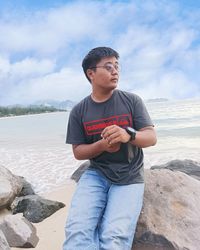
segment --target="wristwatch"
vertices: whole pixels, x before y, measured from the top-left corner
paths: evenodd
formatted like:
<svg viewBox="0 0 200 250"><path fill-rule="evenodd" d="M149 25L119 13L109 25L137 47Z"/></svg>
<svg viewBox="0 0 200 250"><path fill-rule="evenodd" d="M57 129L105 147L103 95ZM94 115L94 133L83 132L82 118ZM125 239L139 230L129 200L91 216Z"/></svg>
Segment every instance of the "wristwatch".
<svg viewBox="0 0 200 250"><path fill-rule="evenodd" d="M136 132L136 130L134 128L130 127L126 127L125 129L128 134L131 135L130 141L135 140Z"/></svg>

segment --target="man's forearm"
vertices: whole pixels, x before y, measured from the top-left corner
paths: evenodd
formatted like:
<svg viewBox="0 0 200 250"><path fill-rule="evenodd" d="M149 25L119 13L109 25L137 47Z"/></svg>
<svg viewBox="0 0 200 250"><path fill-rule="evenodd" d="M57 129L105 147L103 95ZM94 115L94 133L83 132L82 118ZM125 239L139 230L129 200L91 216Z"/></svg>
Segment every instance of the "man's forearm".
<svg viewBox="0 0 200 250"><path fill-rule="evenodd" d="M96 142L91 144L87 144L73 145L73 152L76 159L80 160L84 160L93 158L101 154L104 150L102 140Z"/></svg>
<svg viewBox="0 0 200 250"><path fill-rule="evenodd" d="M116 152L121 149L120 148L121 143L116 143L112 145L109 144L107 140L103 139L100 140L91 144L87 144L73 145L73 152L76 159L81 160L91 159L97 156L106 151L107 152L112 153Z"/></svg>
<svg viewBox="0 0 200 250"><path fill-rule="evenodd" d="M157 141L156 137L156 133L155 132L153 129L144 129L146 130L137 131L136 135L135 140L131 141L132 144L138 147L143 148L155 145Z"/></svg>

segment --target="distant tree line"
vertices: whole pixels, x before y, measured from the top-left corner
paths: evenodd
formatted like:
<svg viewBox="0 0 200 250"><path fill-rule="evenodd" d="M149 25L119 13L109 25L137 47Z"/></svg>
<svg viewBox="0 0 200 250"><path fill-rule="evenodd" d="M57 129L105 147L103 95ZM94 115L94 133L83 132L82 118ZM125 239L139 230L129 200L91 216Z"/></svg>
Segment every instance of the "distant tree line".
<svg viewBox="0 0 200 250"><path fill-rule="evenodd" d="M31 106L23 107L19 106L5 107L1 107L0 105L0 117L11 116L25 115L30 114L35 114L51 112L61 111L65 111L64 110L58 109L54 107L51 106L49 107L41 105L42 106Z"/></svg>

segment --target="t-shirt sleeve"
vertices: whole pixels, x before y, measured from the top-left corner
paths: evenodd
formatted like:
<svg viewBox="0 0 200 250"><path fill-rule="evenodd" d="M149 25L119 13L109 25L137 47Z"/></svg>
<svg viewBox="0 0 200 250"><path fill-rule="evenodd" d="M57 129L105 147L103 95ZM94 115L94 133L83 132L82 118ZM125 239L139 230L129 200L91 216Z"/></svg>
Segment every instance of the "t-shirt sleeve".
<svg viewBox="0 0 200 250"><path fill-rule="evenodd" d="M146 107L142 99L138 96L136 96L136 99L134 107L133 118L133 126L136 130L140 130L142 128L149 126L154 126L151 119Z"/></svg>
<svg viewBox="0 0 200 250"><path fill-rule="evenodd" d="M76 107L74 108L73 108L70 114L68 122L67 130L66 143L69 144L85 144L86 142L85 136L84 134L84 130L81 118L81 115L78 108Z"/></svg>

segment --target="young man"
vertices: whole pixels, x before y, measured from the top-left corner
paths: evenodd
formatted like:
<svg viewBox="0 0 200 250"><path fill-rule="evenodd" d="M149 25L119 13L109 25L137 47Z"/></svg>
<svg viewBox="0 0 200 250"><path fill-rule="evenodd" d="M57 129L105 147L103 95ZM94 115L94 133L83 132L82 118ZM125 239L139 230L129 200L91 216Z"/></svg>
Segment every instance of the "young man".
<svg viewBox="0 0 200 250"><path fill-rule="evenodd" d="M140 97L134 94L122 91L116 89L119 77L119 56L117 52L110 48L106 47L98 47L93 49L87 54L82 63L83 70L92 87L92 93L75 106L71 112L68 125L67 138L66 142L72 144L75 158L79 160L90 159L90 165L80 179L73 197L65 230L66 232L66 239L63 246L63 250L130 250L132 245L134 235L137 222L142 206L144 188L143 171L143 153L142 148L155 145L156 141L156 136L152 122L144 105Z"/></svg>

